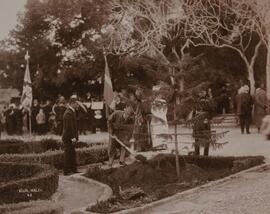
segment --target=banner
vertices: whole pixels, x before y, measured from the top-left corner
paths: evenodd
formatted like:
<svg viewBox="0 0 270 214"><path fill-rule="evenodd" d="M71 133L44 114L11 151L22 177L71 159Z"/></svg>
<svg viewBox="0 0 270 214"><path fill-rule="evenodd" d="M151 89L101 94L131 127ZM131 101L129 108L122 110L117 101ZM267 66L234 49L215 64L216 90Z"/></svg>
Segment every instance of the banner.
<svg viewBox="0 0 270 214"><path fill-rule="evenodd" d="M107 59L106 55L104 56L105 60L105 69L104 86L104 98L107 105L112 109L114 109L114 105L115 105L113 101L114 95L113 90L112 83L110 75L109 68L107 61Z"/></svg>
<svg viewBox="0 0 270 214"><path fill-rule="evenodd" d="M21 99L21 103L23 107L30 110L30 109L32 105L32 101L33 97L32 92L32 85L31 80L29 67L29 63L28 62L29 58L28 51L25 57L25 58L27 61L27 63L24 78L23 89Z"/></svg>

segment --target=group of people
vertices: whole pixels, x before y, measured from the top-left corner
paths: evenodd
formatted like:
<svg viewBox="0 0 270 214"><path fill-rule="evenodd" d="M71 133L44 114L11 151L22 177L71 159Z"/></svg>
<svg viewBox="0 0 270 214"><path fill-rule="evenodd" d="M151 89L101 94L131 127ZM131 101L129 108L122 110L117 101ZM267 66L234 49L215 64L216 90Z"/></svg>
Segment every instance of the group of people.
<svg viewBox="0 0 270 214"><path fill-rule="evenodd" d="M256 90L254 96L251 96L249 86L245 85L240 88L239 87L238 93L236 97L236 114L238 115L240 124L241 132L243 135L245 131L247 133L245 134L250 134L250 126L252 121L253 121L257 128L259 133L262 124L262 120L265 116L267 113L267 106L268 106L266 93L264 88L264 84L261 84Z"/></svg>
<svg viewBox="0 0 270 214"><path fill-rule="evenodd" d="M108 152L109 156L109 165L112 166L116 157L118 148L120 151L120 164L125 165L125 157L126 149L118 143L120 142L126 146L130 147L132 143L131 139L134 139L134 149L137 151L144 151L151 146L148 135L150 134L147 125L147 115L149 112L149 105L148 100L145 100L143 96L143 88L138 87L134 92L127 93L124 91L115 96L115 108L110 113L108 117L108 126L110 137ZM67 175L77 172L76 161L75 145L78 140L78 123L76 123L77 118L76 111L79 107L77 97L73 95L69 100L63 116L63 126L62 137L65 147L65 155L64 174Z"/></svg>
<svg viewBox="0 0 270 214"><path fill-rule="evenodd" d="M8 135L22 135L26 128L29 132L30 127L33 134L39 135L43 135L48 133L52 133L58 135L62 135L63 123L63 115L67 107L67 100L62 96L60 94L54 103L50 100L42 101L37 100L39 99L33 99L33 104L29 113L29 109L24 109L21 105L13 103L8 106L3 106L2 111L0 114L1 122L1 130L6 131ZM99 109L93 109L91 105L92 102L96 102L100 101L89 93L83 98L77 100L81 104L76 111L77 117L78 129L80 134L86 134L86 130L94 133L99 130L102 131L106 131L106 126L105 109L101 104Z"/></svg>
<svg viewBox="0 0 270 214"><path fill-rule="evenodd" d="M199 91L195 100L194 108L191 121L192 121L193 135L195 142L194 146L195 148L194 155L200 155L200 147L204 147L204 155L209 155L209 146L212 141L211 122L212 117L218 113L220 114L224 113L229 113L230 109L234 109L237 116L241 131L242 135L243 133L250 134L250 126L252 122L254 123L260 133L263 118L267 115L267 98L266 93L264 88L264 84L260 84L257 88L253 96L250 94L250 90L248 85L244 85L239 88L236 96L230 99L223 94L226 92L219 94L222 96L217 99L213 98L208 92L210 90L203 90ZM229 102L230 101L235 105L230 107ZM224 87L222 90L226 90Z"/></svg>

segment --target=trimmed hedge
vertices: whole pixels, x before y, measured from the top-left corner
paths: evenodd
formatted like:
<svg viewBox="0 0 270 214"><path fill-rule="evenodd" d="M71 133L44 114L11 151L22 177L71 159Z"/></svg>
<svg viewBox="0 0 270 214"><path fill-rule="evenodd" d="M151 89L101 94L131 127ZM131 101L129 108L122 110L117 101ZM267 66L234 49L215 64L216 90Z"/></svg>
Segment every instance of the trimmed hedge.
<svg viewBox="0 0 270 214"><path fill-rule="evenodd" d="M34 164L18 163L7 163L2 162L4 163L0 163L0 171L3 172L6 181L8 176L14 179L14 175L18 176L20 179L16 179L5 182L0 183L0 204L7 203L15 203L25 201L35 200L40 199L46 199L50 198L53 193L57 190L58 186L58 181L59 179L57 170L47 165ZM18 168L20 173L22 174L18 175Z"/></svg>
<svg viewBox="0 0 270 214"><path fill-rule="evenodd" d="M7 204L0 206L0 213L3 214L63 214L63 209L60 205L55 203L51 201L43 200L45 201L24 202L22 202L15 204Z"/></svg>
<svg viewBox="0 0 270 214"><path fill-rule="evenodd" d="M50 138L45 139L47 138L37 141L26 141L19 139L10 139L0 140L0 154L19 154L38 153L43 153L47 151L63 150L64 146L62 141ZM90 146L86 143L82 142L78 142L75 147L78 148L88 147Z"/></svg>
<svg viewBox="0 0 270 214"><path fill-rule="evenodd" d="M10 154L0 155L0 162L16 162L31 163L48 164L53 166L58 169L62 169L63 168L64 158L64 152L60 150L56 151L51 151L43 153L37 154ZM77 163L79 165L84 165L96 163L101 162L108 160L108 156L107 149L103 146L98 146L100 147L90 148L84 148L76 149L76 153Z"/></svg>
<svg viewBox="0 0 270 214"><path fill-rule="evenodd" d="M226 157L220 156L207 156L185 155L180 155L179 158L180 166L184 166L184 163L194 164L202 168L210 168L217 169L228 168L230 169L234 172L240 171L263 163L265 159L263 156L243 156L239 157L235 156L230 156ZM169 161L171 164L175 165L175 155L171 154L160 154L153 158L154 159L149 160L149 164L158 165L162 166L162 164L167 164L165 163Z"/></svg>

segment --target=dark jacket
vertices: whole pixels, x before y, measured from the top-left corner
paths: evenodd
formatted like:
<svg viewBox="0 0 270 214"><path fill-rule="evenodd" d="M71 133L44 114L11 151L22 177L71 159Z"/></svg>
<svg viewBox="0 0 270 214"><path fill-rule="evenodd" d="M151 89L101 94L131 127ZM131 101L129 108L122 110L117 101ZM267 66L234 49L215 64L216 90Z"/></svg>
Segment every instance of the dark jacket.
<svg viewBox="0 0 270 214"><path fill-rule="evenodd" d="M62 139L65 143L65 141L69 141L74 138L76 138L78 141L78 131L76 118L76 114L71 108L67 108L63 116L63 126Z"/></svg>
<svg viewBox="0 0 270 214"><path fill-rule="evenodd" d="M238 95L237 96L237 114L240 115L251 115L252 112L253 102L252 96L248 93L242 93Z"/></svg>
<svg viewBox="0 0 270 214"><path fill-rule="evenodd" d="M123 115L124 113L124 111L117 110L110 115L108 120L110 129L111 129L113 135L115 135L122 141L127 144L128 140L131 138L133 131L133 124L134 122L132 117L127 119L124 119Z"/></svg>

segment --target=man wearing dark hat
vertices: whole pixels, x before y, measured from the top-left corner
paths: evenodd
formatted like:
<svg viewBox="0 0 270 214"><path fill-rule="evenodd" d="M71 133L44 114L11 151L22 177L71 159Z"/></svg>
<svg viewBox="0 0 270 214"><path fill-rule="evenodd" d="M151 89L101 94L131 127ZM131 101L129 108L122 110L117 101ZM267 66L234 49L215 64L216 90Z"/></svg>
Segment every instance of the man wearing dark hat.
<svg viewBox="0 0 270 214"><path fill-rule="evenodd" d="M76 95L72 95L70 99L66 110L63 116L63 127L62 138L64 145L64 175L68 175L77 172L76 155L75 150L75 144L78 140L78 132L76 116L76 109L78 108L77 99Z"/></svg>

